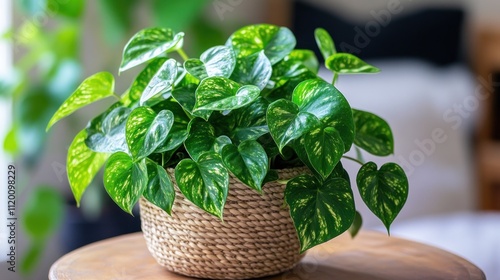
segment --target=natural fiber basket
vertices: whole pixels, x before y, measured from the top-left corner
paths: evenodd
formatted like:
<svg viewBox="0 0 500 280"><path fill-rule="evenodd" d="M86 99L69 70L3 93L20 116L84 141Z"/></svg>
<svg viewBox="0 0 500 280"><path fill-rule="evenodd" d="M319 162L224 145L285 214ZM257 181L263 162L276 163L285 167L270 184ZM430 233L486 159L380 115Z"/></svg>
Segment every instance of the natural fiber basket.
<svg viewBox="0 0 500 280"><path fill-rule="evenodd" d="M142 197L140 201L142 229L149 250L159 264L174 272L193 277L217 279L241 279L254 278L277 274L293 268L303 257L299 252L299 242L287 208L284 204L283 196L285 185L275 182L266 184L261 195L231 176L228 196L224 211L223 222L200 209L188 200L176 189L176 197L171 216ZM283 169L279 174L281 179L289 179L305 172L303 168ZM172 178L173 170L167 170Z"/></svg>

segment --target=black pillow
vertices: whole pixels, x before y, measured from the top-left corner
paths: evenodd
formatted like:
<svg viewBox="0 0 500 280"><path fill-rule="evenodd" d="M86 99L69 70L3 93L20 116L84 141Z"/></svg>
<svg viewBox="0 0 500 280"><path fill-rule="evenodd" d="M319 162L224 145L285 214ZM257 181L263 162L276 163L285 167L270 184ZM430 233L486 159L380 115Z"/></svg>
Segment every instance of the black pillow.
<svg viewBox="0 0 500 280"><path fill-rule="evenodd" d="M321 27L327 30L332 36L339 52L349 52L355 54L364 59L383 58L418 58L439 65L446 65L462 61L461 52L461 37L464 14L463 10L456 8L433 8L425 9L403 15L391 15L391 20L387 22L387 18L382 15L389 11L374 11L378 16L371 15L371 19L363 23L355 23L335 13L330 12L302 1L294 1L292 28L297 38L298 43L297 47L310 49L315 51L319 59L321 56L316 46L313 34L315 28Z"/></svg>

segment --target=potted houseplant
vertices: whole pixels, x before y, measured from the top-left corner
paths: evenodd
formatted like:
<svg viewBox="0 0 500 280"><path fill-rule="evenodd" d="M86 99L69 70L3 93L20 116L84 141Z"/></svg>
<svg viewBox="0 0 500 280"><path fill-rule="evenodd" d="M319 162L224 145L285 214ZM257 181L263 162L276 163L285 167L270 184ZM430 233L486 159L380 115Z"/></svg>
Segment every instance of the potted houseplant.
<svg viewBox="0 0 500 280"><path fill-rule="evenodd" d="M345 156L350 149L361 149L378 156L393 154L393 137L389 125L377 115L351 108L344 96L333 85L339 74L356 73L372 73L380 71L351 54L337 52L329 34L323 29L316 29L315 37L328 69L334 72L333 83L326 82L316 75L320 64L312 51L295 49L295 39L290 29L264 24L244 27L232 34L224 46L215 46L205 51L200 58L189 58L182 49L184 34L163 28L144 29L133 36L124 49L120 72L147 63L126 92L120 96L114 92L114 79L111 73L101 72L86 79L55 113L47 128L83 106L107 97L117 98L115 103L88 123L87 127L77 134L68 150L67 167L69 182L77 203L97 172L104 166L104 186L111 198L125 211L131 213L133 207L140 200L142 225L149 249L159 263L174 271L191 276L215 278L249 278L274 274L292 268L307 249L327 241L350 229L354 233L360 228L360 217L356 211L350 179L341 162L343 157L359 162L362 166L356 176L357 187L364 202L388 229L406 201L409 183L404 172L396 163L387 163L381 166ZM172 57L176 52L183 64Z"/></svg>

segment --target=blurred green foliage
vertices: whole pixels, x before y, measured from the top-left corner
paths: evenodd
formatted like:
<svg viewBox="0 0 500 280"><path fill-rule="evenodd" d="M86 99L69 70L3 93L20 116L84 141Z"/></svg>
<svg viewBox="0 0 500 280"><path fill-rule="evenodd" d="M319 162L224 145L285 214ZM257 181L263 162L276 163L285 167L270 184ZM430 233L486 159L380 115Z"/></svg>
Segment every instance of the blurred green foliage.
<svg viewBox="0 0 500 280"><path fill-rule="evenodd" d="M8 32L0 35L2 40L8 40L13 45L15 60L14 70L8 76L0 76L0 98L9 98L13 105L13 120L9 132L3 140L3 149L15 157L24 167L24 177L29 178L43 154L47 139L45 128L51 116L62 102L67 98L81 81L83 69L81 58L81 52L85 13L89 12L89 3L83 0L18 0L15 8L17 17L24 20ZM147 25L170 27L178 31L190 30L194 37L190 43L193 54L198 54L211 45L224 43L225 34L201 16L204 9L211 1L201 0L97 0L97 13L102 26L101 35L110 48L120 44L142 26L137 26L137 18L141 5L145 5L149 14ZM31 241L31 246L22 255L21 270L25 272L32 271L43 254L45 241L59 228L64 207L64 197L52 187L45 185L29 186L18 186L21 192L26 191L28 196L27 203L20 217L24 226L24 230Z"/></svg>

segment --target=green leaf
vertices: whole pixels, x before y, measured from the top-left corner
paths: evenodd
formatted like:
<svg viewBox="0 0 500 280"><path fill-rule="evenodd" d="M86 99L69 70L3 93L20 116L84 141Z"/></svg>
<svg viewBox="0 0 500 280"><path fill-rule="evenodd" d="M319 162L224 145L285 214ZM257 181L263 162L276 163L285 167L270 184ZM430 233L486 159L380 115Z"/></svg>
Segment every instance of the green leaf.
<svg viewBox="0 0 500 280"><path fill-rule="evenodd" d="M188 73L200 80L201 80L208 77L207 69L206 69L205 65L200 59L194 58L190 58L184 62L184 67Z"/></svg>
<svg viewBox="0 0 500 280"><path fill-rule="evenodd" d="M148 85L153 78L159 71L168 59L160 57L162 58L157 58L153 60L141 71L132 84L128 92L129 98L132 102L134 102L140 99L143 93L146 89Z"/></svg>
<svg viewBox="0 0 500 280"><path fill-rule="evenodd" d="M172 90L172 95L177 102L188 112L192 115L198 117L202 118L207 121L212 113L212 110L201 110L194 112L193 111L196 101L196 90L198 85L191 83L189 84L183 85L179 87L175 87L173 91Z"/></svg>
<svg viewBox="0 0 500 280"><path fill-rule="evenodd" d="M368 162L362 166L357 175L356 180L361 197L370 210L383 222L388 231L390 226L402 208L406 201L408 194L408 180L402 168L398 165L394 163L385 163L378 171L376 163Z"/></svg>
<svg viewBox="0 0 500 280"><path fill-rule="evenodd" d="M393 135L390 126L386 121L374 114L367 112L353 109L353 116L356 130L356 134L354 139L354 143L361 148L374 155L381 156L388 156L394 152L394 144Z"/></svg>
<svg viewBox="0 0 500 280"><path fill-rule="evenodd" d="M215 76L229 78L235 67L236 62L236 58L234 52L230 47L224 46L216 46L207 50L201 55L199 60L197 59L191 59L187 60L184 64L185 69L192 75L200 80L201 80L207 77L213 77Z"/></svg>
<svg viewBox="0 0 500 280"><path fill-rule="evenodd" d="M311 175L302 175L292 179L288 182L285 191L285 199L290 208L290 213L300 241L301 247L301 253L317 245L325 242L339 235L347 230L353 222L355 215L355 207L353 194L348 182L342 178L334 177L328 179L323 183Z"/></svg>
<svg viewBox="0 0 500 280"><path fill-rule="evenodd" d="M344 96L333 86L322 80L316 79L312 79L300 83L293 92L292 101L299 106L300 112L306 112L314 115L326 126L333 127L339 132L345 147L345 153L349 150L354 140L354 123L350 106Z"/></svg>
<svg viewBox="0 0 500 280"><path fill-rule="evenodd" d="M307 112L301 112L296 104L288 100L280 99L270 104L267 111L267 121L269 128L269 130L280 151L291 141L298 138L314 127L318 123L318 119L313 115Z"/></svg>
<svg viewBox="0 0 500 280"><path fill-rule="evenodd" d="M140 104L143 105L147 101L152 98L160 94L164 94L170 92L172 89L172 87L175 83L177 81L179 72L178 73L179 67L177 61L174 59L169 59L164 62L157 72L153 75L143 92L140 98Z"/></svg>
<svg viewBox="0 0 500 280"><path fill-rule="evenodd" d="M267 155L264 149L257 141L250 140L242 142L239 146L232 145L227 145L223 148L221 153L224 164L237 178L247 185L261 193L262 191L262 184L268 172L268 168L269 164Z"/></svg>
<svg viewBox="0 0 500 280"><path fill-rule="evenodd" d="M87 136L85 143L90 149L96 152L107 153L113 153L118 151L129 152L125 136L126 124L129 114L130 116L131 109L124 107L116 107L112 106L109 112L102 114L89 123L86 129L87 131Z"/></svg>
<svg viewBox="0 0 500 280"><path fill-rule="evenodd" d="M214 146L216 140L214 127L210 123L206 122L198 118L194 118L189 124L189 133L187 138L185 141L185 147L191 158L197 161L200 156L204 153L213 150Z"/></svg>
<svg viewBox="0 0 500 280"><path fill-rule="evenodd" d="M179 189L186 198L205 211L222 219L224 206L226 201L228 191L229 179L229 175L220 158L216 153L205 153L196 162L190 159L184 159L175 167L175 176Z"/></svg>
<svg viewBox="0 0 500 280"><path fill-rule="evenodd" d="M146 157L152 153L165 141L174 121L174 116L172 112L167 110L163 110L158 113L147 107L138 107L131 112L126 123L125 136L131 154L134 159L140 159Z"/></svg>
<svg viewBox="0 0 500 280"><path fill-rule="evenodd" d="M259 96L260 92L258 87L251 85L247 85L241 86L237 83L229 79L220 77L213 77L202 80L195 93L196 101L193 111L206 110L216 110L220 111L237 109L246 105L252 102Z"/></svg>
<svg viewBox="0 0 500 280"><path fill-rule="evenodd" d="M106 191L116 204L127 213L132 214L133 207L137 202L143 193L146 187L148 182L147 167L144 159L134 162L130 156L123 152L118 152L111 155L107 162L105 167L103 180Z"/></svg>
<svg viewBox="0 0 500 280"><path fill-rule="evenodd" d="M330 35L325 29L321 28L317 28L316 30L315 28L315 39L318 46L325 60L325 61L330 57L336 53L336 49L333 41Z"/></svg>
<svg viewBox="0 0 500 280"><path fill-rule="evenodd" d="M215 139L213 150L215 153L220 154L225 146L229 145L233 144L232 143L231 139L228 136L222 135Z"/></svg>
<svg viewBox="0 0 500 280"><path fill-rule="evenodd" d="M243 57L238 59L231 79L241 84L249 85L253 85L257 86L260 90L264 89L268 83L271 77L272 73L272 67L271 63L264 53L264 51L261 51L245 57Z"/></svg>
<svg viewBox="0 0 500 280"><path fill-rule="evenodd" d="M24 273L28 273L32 271L35 269L41 258L45 250L45 242L41 240L34 240L36 241L31 241L29 246L26 252L23 252L22 258L20 263L19 270Z"/></svg>
<svg viewBox="0 0 500 280"><path fill-rule="evenodd" d="M171 29L165 28L148 28L140 31L131 38L125 47L123 53L122 60L119 71L122 72L167 52L174 51L182 47L184 34L182 32L175 34Z"/></svg>
<svg viewBox="0 0 500 280"><path fill-rule="evenodd" d="M67 160L67 174L69 183L78 207L79 205L83 194L110 155L107 154L95 152L89 149L85 143L85 139L87 138L87 131L82 129L76 136L68 149Z"/></svg>
<svg viewBox="0 0 500 280"><path fill-rule="evenodd" d="M57 229L63 218L64 206L64 201L60 193L51 186L36 186L30 194L24 207L21 217L21 221L27 235L33 239L38 240L49 237Z"/></svg>
<svg viewBox="0 0 500 280"><path fill-rule="evenodd" d="M256 140L261 136L269 132L266 120L266 114L269 103L265 99L261 98L257 98L254 102L246 106L232 111L228 116L229 117L234 119L234 128L231 129L231 138L232 138L240 142L247 140Z"/></svg>
<svg viewBox="0 0 500 280"><path fill-rule="evenodd" d="M362 224L362 218L361 214L357 211L353 222L349 229L349 232L352 238L354 238L358 233L361 228Z"/></svg>
<svg viewBox="0 0 500 280"><path fill-rule="evenodd" d="M174 187L165 169L161 166L153 162L154 161L147 160L146 164L147 166L147 173L148 179L147 186L143 194L146 199L150 202L159 207L171 215L171 212L175 197L175 192Z"/></svg>
<svg viewBox="0 0 500 280"><path fill-rule="evenodd" d="M344 154L344 144L338 131L332 127L323 127L319 126L310 130L303 136L305 149L309 160L315 170L321 175L323 179L327 178L331 173Z"/></svg>
<svg viewBox="0 0 500 280"><path fill-rule="evenodd" d="M347 53L337 53L327 58L325 63L326 67L336 73L345 74L368 73L377 73L381 71L377 68L368 64L359 58L354 55Z"/></svg>
<svg viewBox="0 0 500 280"><path fill-rule="evenodd" d="M12 155L18 154L19 150L19 145L17 140L18 134L18 125L13 125L6 135L4 139L3 146L4 151Z"/></svg>
<svg viewBox="0 0 500 280"><path fill-rule="evenodd" d="M271 182L279 180L279 175L277 171L276 170L272 170L270 169L266 175L263 181L263 185L269 182Z"/></svg>
<svg viewBox="0 0 500 280"><path fill-rule="evenodd" d="M85 1L83 0L62 1L56 0L48 0L48 4L47 8L51 13L60 15L65 16L69 18L78 19L80 18L85 7Z"/></svg>
<svg viewBox="0 0 500 280"><path fill-rule="evenodd" d="M227 46L232 46L236 53L238 58L245 57L263 50L265 54L273 65L281 60L293 50L296 44L296 40L292 32L288 28L265 24L260 24L243 27L231 35L226 44Z"/></svg>
<svg viewBox="0 0 500 280"><path fill-rule="evenodd" d="M317 74L319 69L319 63L317 58L314 52L310 50L296 49L295 48L285 59L285 60L289 60L298 61L303 65L310 71L315 74Z"/></svg>
<svg viewBox="0 0 500 280"><path fill-rule="evenodd" d="M159 112L163 110L168 110L172 112L174 116L174 121L165 141L158 148L155 152L160 153L173 150L179 147L186 139L188 135L188 126L190 119L186 114L180 105L172 99L168 99L152 107L155 112Z"/></svg>
<svg viewBox="0 0 500 280"><path fill-rule="evenodd" d="M49 122L46 129L48 131L54 123L83 107L101 99L114 95L114 77L109 72L101 72L96 74L95 74L83 81L82 83L60 107L53 116Z"/></svg>

